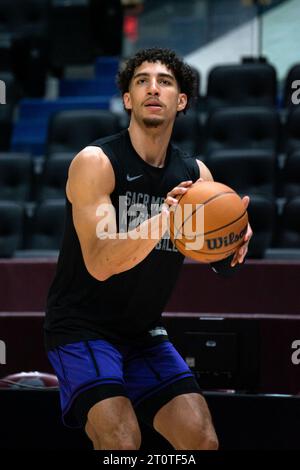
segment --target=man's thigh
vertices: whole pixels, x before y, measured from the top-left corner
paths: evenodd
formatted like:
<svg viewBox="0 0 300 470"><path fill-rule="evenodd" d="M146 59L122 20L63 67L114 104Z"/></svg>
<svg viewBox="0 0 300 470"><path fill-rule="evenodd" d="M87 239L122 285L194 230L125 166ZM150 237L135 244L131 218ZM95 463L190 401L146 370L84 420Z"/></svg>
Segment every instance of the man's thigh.
<svg viewBox="0 0 300 470"><path fill-rule="evenodd" d="M192 450L200 449L213 450L218 447L218 442L215 430L212 422L212 418L208 407L205 398L199 394L190 393L176 396L162 407L157 413L154 418L154 428L170 442L175 449L187 449Z"/></svg>
<svg viewBox="0 0 300 470"><path fill-rule="evenodd" d="M186 393L200 393L200 389L190 369L170 341L164 341L151 347L140 348L128 358L124 365L124 378L128 395L136 411L141 419L152 427L153 419L159 409L173 398L178 395Z"/></svg>

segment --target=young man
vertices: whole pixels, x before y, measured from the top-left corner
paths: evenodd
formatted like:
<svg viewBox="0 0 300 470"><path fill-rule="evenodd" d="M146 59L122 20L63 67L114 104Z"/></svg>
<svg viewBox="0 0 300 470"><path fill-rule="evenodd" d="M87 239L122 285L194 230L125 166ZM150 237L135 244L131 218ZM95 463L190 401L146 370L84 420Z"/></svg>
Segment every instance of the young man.
<svg viewBox="0 0 300 470"><path fill-rule="evenodd" d="M59 379L64 423L70 426L84 426L96 449L138 449L142 442L136 414L166 438L175 449L216 449L218 445L209 410L191 371L170 342L161 321L161 314L175 284L183 258L168 239L162 239L168 227L169 208L177 203L176 197L186 192L193 181L213 179L206 165L196 159L185 157L181 151L169 143L176 114L185 110L193 94L194 78L192 70L171 51L155 48L141 51L128 61L118 78L126 110L130 113L130 124L128 130L95 142L80 152L71 163L66 189L67 199L66 227L56 275L49 293L45 325L46 343L49 358ZM130 219L130 206L135 204L147 206L161 206L162 210L141 221L137 227L124 229L122 224ZM232 265L243 261L252 232L249 226L244 245L235 254ZM152 232L150 237L135 236ZM250 198L245 197L244 202L246 208ZM126 197L125 204L121 205L122 197Z"/></svg>

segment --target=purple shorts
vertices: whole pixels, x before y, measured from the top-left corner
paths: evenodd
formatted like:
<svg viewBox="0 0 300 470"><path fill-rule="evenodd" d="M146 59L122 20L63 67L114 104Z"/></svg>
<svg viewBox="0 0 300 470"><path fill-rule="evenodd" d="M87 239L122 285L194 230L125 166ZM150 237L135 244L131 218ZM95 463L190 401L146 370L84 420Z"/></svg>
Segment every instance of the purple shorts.
<svg viewBox="0 0 300 470"><path fill-rule="evenodd" d="M58 378L60 387L60 397L64 424L71 427L81 427L85 425L88 412L93 405L104 399L116 396L127 396L131 401L138 417L151 426L155 415L160 408L177 395L188 393L202 393L190 369L169 340L165 340L153 346L120 345L100 339L96 340L82 341L61 346L49 352L48 356Z"/></svg>

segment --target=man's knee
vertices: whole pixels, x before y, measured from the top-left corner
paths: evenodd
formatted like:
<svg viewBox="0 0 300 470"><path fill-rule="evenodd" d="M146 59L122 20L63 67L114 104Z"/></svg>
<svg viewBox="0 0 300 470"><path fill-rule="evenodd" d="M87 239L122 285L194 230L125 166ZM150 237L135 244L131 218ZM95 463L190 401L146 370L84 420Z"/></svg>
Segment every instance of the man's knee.
<svg viewBox="0 0 300 470"><path fill-rule="evenodd" d="M216 435L216 434L212 428L206 429L200 429L202 428L195 430L191 433L190 438L192 442L191 443L191 448L194 450L217 450L219 446L218 439Z"/></svg>
<svg viewBox="0 0 300 470"><path fill-rule="evenodd" d="M201 449L204 450L218 450L219 446L219 444L218 439L215 433L208 433L207 435L203 437L201 442L200 443Z"/></svg>
<svg viewBox="0 0 300 470"><path fill-rule="evenodd" d="M206 426L200 425L197 423L190 423L187 432L182 434L178 443L177 449L186 450L186 449L193 450L217 450L219 446L218 439L213 427L210 425Z"/></svg>
<svg viewBox="0 0 300 470"><path fill-rule="evenodd" d="M86 425L85 430L88 436L92 442L95 450L139 450L141 443L141 434L139 428L131 429L129 433L124 433L124 428L119 428L116 426L115 428L105 432L92 425L88 421Z"/></svg>
<svg viewBox="0 0 300 470"><path fill-rule="evenodd" d="M138 450L141 445L141 435L139 430L131 431L129 435L124 436L122 432L120 434L117 428L114 432L109 434L105 434L99 437L98 439L103 450Z"/></svg>

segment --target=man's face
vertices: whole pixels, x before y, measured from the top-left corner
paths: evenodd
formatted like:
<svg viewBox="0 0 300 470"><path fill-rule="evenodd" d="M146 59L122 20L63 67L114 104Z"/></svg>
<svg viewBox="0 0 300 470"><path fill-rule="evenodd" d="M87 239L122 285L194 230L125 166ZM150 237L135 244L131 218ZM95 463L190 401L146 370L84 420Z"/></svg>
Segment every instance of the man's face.
<svg viewBox="0 0 300 470"><path fill-rule="evenodd" d="M160 62L150 63L152 62L143 62L140 66L136 68L129 87L129 92L125 93L123 98L126 109L131 110L132 116L136 121L141 122L147 127L158 127L165 123L173 122L177 113L185 108L187 101L187 96L180 92L178 85L173 72Z"/></svg>

